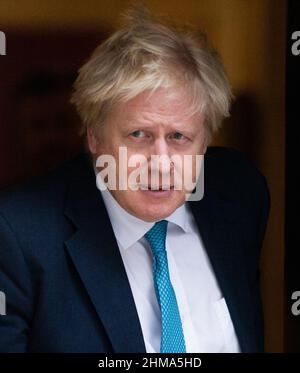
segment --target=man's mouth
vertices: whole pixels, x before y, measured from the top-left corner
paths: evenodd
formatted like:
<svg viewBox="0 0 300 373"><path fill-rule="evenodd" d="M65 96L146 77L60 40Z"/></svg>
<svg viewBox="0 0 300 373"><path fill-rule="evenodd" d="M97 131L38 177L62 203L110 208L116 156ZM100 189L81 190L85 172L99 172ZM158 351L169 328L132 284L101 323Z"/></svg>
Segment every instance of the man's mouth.
<svg viewBox="0 0 300 373"><path fill-rule="evenodd" d="M140 188L141 190L152 191L158 191L156 192L163 191L174 190L174 186L172 185L165 185L155 186L147 185L145 186L141 185Z"/></svg>
<svg viewBox="0 0 300 373"><path fill-rule="evenodd" d="M147 186L140 187L140 191L146 196L154 198L167 198L171 196L173 194L174 190L174 186L159 186L155 188L156 187L150 186L149 185Z"/></svg>

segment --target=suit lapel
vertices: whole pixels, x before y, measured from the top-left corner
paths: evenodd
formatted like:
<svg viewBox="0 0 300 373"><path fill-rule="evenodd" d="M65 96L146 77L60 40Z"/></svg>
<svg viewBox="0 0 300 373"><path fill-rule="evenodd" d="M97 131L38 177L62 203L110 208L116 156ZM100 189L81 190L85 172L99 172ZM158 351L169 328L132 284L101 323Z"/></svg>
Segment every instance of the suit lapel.
<svg viewBox="0 0 300 373"><path fill-rule="evenodd" d="M86 161L81 170L76 169L69 186L66 204L65 215L70 219L77 229L74 235L65 242L66 248L95 308L100 319L106 330L108 336L115 352L145 352L145 347L141 329L134 301L118 246L100 193L96 187L95 175L90 165Z"/></svg>
<svg viewBox="0 0 300 373"><path fill-rule="evenodd" d="M221 290L226 301L241 348L242 352L249 352L257 350L256 341L252 338L254 325L252 315L252 310L249 287L246 272L246 267L242 250L240 238L239 217L239 207L234 203L224 199L209 190L201 201L197 202L188 202L195 218L200 234Z"/></svg>

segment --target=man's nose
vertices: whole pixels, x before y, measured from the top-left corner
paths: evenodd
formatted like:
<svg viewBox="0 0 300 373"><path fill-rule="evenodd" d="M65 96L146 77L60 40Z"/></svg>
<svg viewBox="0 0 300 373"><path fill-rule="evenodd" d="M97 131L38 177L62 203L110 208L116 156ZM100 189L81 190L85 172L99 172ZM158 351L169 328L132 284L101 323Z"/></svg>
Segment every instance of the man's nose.
<svg viewBox="0 0 300 373"><path fill-rule="evenodd" d="M163 138L158 138L156 139L155 139L152 150L153 150L154 154L153 152L154 155L160 155L158 156L165 155L169 156L169 150L168 145L165 139Z"/></svg>
<svg viewBox="0 0 300 373"><path fill-rule="evenodd" d="M151 148L151 155L154 155L159 157L159 164L155 163L155 168L158 167L160 173L164 173L168 172L173 169L173 164L171 160L171 156L170 149L167 143L166 139L162 138L157 138L159 139L155 139L155 140L152 147Z"/></svg>

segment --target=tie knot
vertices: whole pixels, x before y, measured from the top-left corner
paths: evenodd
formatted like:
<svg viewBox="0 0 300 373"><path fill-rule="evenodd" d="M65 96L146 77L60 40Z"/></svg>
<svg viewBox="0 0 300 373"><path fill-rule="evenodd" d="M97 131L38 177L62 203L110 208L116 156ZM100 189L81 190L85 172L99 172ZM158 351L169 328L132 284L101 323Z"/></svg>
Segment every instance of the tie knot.
<svg viewBox="0 0 300 373"><path fill-rule="evenodd" d="M159 221L155 223L155 224L145 235L145 237L149 243L153 252L155 254L160 251L164 251L165 249L165 245L167 229L168 221L164 220Z"/></svg>

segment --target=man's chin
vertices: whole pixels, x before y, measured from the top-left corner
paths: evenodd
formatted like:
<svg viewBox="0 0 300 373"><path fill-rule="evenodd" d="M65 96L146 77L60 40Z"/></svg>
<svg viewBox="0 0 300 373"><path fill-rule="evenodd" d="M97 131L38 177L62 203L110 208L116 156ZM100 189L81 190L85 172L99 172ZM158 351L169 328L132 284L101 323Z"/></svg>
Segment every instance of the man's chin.
<svg viewBox="0 0 300 373"><path fill-rule="evenodd" d="M151 191L145 191L139 190L132 192L126 194L126 198L123 194L123 198L119 198L118 199L119 195L114 195L115 198L126 211L138 218L149 222L161 220L172 214L175 210L185 202L185 196L179 191L173 190L169 191L164 195L159 195L154 194L160 192Z"/></svg>
<svg viewBox="0 0 300 373"><path fill-rule="evenodd" d="M167 217L173 213L180 205L180 203L171 203L171 201L170 200L168 204L165 200L165 204L161 199L160 203L156 203L148 204L147 205L146 200L144 200L143 203L139 204L137 209L137 204L134 208L134 215L141 219L145 221L149 221L149 222L161 220Z"/></svg>

